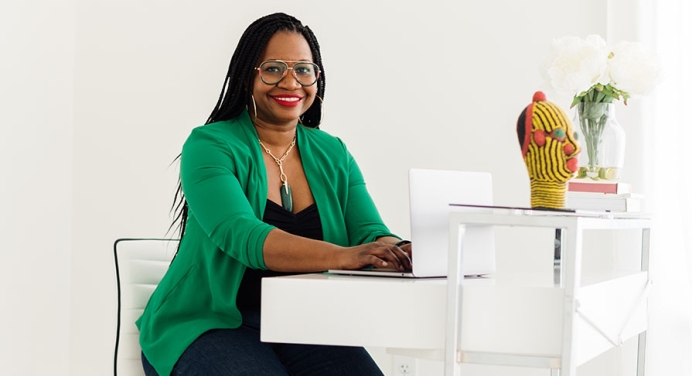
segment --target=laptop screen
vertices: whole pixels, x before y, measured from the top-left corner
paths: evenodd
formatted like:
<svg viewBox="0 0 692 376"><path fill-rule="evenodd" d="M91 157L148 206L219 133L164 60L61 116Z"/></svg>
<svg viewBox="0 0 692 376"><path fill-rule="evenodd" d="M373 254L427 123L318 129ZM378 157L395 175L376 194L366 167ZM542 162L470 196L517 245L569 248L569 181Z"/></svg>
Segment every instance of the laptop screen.
<svg viewBox="0 0 692 376"><path fill-rule="evenodd" d="M409 186L411 239L413 243L413 274L417 276L447 276L449 218L450 204L485 205L492 205L492 181L490 173L423 169L410 169L409 174ZM481 275L495 272L495 253L494 232L491 226L475 226L467 229L464 246L464 275ZM469 208L465 210L478 211L478 208Z"/></svg>

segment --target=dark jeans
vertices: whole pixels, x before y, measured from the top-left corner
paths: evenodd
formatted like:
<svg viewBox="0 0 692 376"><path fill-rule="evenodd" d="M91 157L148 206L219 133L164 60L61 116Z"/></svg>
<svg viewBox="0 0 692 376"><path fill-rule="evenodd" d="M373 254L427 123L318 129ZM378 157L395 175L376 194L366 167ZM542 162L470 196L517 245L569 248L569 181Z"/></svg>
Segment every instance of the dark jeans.
<svg viewBox="0 0 692 376"><path fill-rule="evenodd" d="M260 342L260 316L258 312L243 313L243 323L238 329L221 329L208 331L195 340L180 357L173 370L171 376L320 376L357 376L384 375L364 348L356 347L325 346L269 343ZM159 376L143 354L142 353L142 362L146 376Z"/></svg>

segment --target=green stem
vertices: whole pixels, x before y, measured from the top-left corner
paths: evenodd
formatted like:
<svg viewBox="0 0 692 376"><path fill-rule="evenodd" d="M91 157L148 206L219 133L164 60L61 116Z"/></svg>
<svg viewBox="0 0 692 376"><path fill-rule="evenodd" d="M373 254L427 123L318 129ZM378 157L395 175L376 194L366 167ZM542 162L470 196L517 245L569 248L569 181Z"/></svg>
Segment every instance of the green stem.
<svg viewBox="0 0 692 376"><path fill-rule="evenodd" d="M604 103L584 102L579 104L578 109L578 116L580 128L584 137L584 141L586 145L589 171L596 172L599 167L599 152L601 139L608 117L608 104Z"/></svg>

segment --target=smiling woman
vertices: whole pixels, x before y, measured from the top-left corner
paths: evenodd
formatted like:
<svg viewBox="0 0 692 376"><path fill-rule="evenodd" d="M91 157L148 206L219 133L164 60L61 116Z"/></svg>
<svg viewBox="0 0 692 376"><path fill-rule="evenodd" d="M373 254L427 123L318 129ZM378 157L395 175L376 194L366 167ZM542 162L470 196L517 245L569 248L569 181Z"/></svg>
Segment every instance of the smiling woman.
<svg viewBox="0 0 692 376"><path fill-rule="evenodd" d="M184 144L180 158L180 181L176 205L179 212L181 242L176 256L138 321L144 370L147 375L383 375L364 348L262 343L259 338L261 310L261 278L292 273L383 266L411 270L411 243L405 244L385 226L367 190L359 167L341 140L318 129L320 124L325 81L319 46L313 32L294 17L278 13L261 18L250 25L241 38L232 59L221 95L205 125L194 129Z"/></svg>

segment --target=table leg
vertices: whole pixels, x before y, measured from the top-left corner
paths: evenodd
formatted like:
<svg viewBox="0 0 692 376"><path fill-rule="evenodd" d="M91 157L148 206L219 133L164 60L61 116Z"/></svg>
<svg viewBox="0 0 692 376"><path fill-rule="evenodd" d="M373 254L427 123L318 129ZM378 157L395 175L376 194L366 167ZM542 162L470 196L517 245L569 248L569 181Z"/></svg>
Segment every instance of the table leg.
<svg viewBox="0 0 692 376"><path fill-rule="evenodd" d="M562 348L560 376L576 376L576 365L575 361L577 336L576 327L576 292L579 288L581 284L582 248L582 232L578 225L561 230L561 237L563 241L561 248L564 252L561 255L562 268L561 285L564 289L563 318Z"/></svg>
<svg viewBox="0 0 692 376"><path fill-rule="evenodd" d="M562 286L562 270L561 272L562 260L563 246L564 242L563 229L558 228L555 229L554 250L554 284L558 286Z"/></svg>
<svg viewBox="0 0 692 376"><path fill-rule="evenodd" d="M646 330L638 335L638 343L637 366L637 376L644 376L645 372L645 368L646 346Z"/></svg>
<svg viewBox="0 0 692 376"><path fill-rule="evenodd" d="M461 309L462 302L461 283L464 278L462 270L463 258L463 238L465 234L466 226L451 222L449 230L449 243L447 287L447 303L445 343L445 376L456 376L458 373L460 360L458 356L460 348L460 341L461 335L460 331Z"/></svg>
<svg viewBox="0 0 692 376"><path fill-rule="evenodd" d="M644 376L645 372L646 344L646 340L648 329L638 335L637 367L637 376ZM650 242L650 228L642 229L642 239L641 262L640 266L642 271L649 272Z"/></svg>

